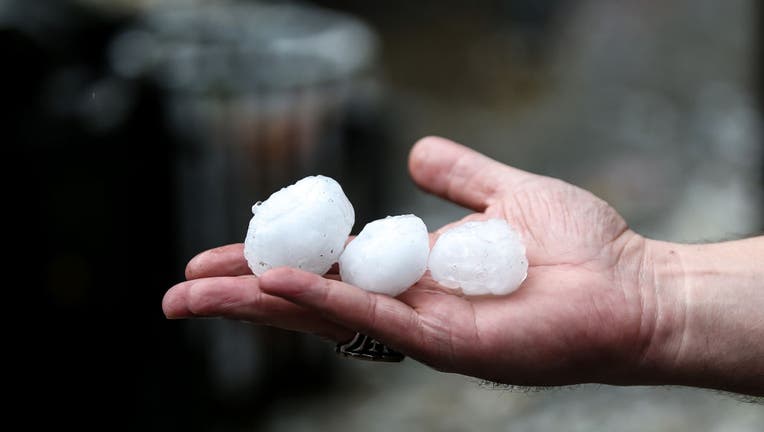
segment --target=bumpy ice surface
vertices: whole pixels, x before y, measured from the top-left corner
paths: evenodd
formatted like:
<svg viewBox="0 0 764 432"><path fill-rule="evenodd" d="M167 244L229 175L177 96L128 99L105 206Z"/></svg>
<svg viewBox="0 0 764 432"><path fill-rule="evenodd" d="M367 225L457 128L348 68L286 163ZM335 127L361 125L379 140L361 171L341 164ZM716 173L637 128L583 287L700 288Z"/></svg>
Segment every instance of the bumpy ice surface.
<svg viewBox="0 0 764 432"><path fill-rule="evenodd" d="M254 205L252 209L254 215L250 222L244 245L244 255L253 273L259 275L274 267L288 266L319 274L325 274L342 253L345 243L354 223L354 210L339 184L331 178L319 175L307 177L294 184L272 194L266 201Z"/></svg>
<svg viewBox="0 0 764 432"><path fill-rule="evenodd" d="M460 288L465 295L482 295L486 294L503 295L515 291L527 276L528 264L524 246L519 235L505 220L492 219L485 221L467 222L443 233L438 239L431 252L428 265L432 276L439 284L451 288Z"/></svg>
<svg viewBox="0 0 764 432"><path fill-rule="evenodd" d="M429 237L427 229L423 221L415 215L402 215L377 220L367 224L355 239L348 244L339 261L342 280L365 290L395 296L409 288L421 278L426 270L429 247Z"/></svg>

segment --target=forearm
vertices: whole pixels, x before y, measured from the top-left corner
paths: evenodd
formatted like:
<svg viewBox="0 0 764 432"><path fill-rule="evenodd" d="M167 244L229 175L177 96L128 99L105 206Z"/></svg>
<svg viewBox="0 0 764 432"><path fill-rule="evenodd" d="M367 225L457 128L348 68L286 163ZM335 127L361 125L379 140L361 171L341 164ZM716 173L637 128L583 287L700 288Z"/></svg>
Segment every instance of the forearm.
<svg viewBox="0 0 764 432"><path fill-rule="evenodd" d="M653 263L652 298L655 302L651 340L645 359L664 382L713 388L760 396L764 395L764 236L745 240L703 245L683 245L651 241L648 254Z"/></svg>

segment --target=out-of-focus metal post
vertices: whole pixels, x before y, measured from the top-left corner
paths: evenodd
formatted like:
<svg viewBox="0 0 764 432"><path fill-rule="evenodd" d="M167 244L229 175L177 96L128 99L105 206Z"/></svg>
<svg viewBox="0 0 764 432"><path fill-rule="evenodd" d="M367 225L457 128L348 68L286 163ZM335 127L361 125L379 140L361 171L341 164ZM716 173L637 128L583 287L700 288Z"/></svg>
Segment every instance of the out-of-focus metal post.
<svg viewBox="0 0 764 432"><path fill-rule="evenodd" d="M349 107L369 102L363 98L375 56L375 37L365 25L348 16L304 6L227 2L212 2L147 10L137 23L114 41L111 57L115 72L126 77L149 76L164 90L168 121L177 138L176 187L180 259L184 261L203 249L243 240L253 202L305 175L320 173L335 176L343 176L343 126ZM266 330L220 321L188 324L191 336L209 354L213 370L212 380L223 394L244 394L255 384L273 374L269 369L298 364L303 372L326 355L332 348L312 349L303 338L271 338Z"/></svg>

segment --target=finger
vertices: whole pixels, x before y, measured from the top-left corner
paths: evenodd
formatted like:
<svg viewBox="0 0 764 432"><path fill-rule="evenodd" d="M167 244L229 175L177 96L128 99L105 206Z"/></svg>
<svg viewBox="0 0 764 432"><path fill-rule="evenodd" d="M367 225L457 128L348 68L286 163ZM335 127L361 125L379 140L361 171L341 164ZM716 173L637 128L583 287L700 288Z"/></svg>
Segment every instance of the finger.
<svg viewBox="0 0 764 432"><path fill-rule="evenodd" d="M280 298L263 293L259 288L258 278L251 276L205 278L181 283L173 287L165 294L162 305L165 315L169 318L223 317L231 319L244 320L259 324L267 325L319 335L339 342L349 340L355 333L323 318L319 314Z"/></svg>
<svg viewBox="0 0 764 432"><path fill-rule="evenodd" d="M417 313L409 306L391 297L368 292L342 282L325 278L295 269L282 267L268 271L260 279L261 290L269 294L281 297L294 303L319 312L328 319L348 328L353 329L372 337L394 348L410 355L418 353L424 348L422 327Z"/></svg>
<svg viewBox="0 0 764 432"><path fill-rule="evenodd" d="M424 190L479 212L485 210L497 193L534 177L535 175L503 164L466 147L441 137L427 137L418 141L413 147L409 156L409 171L414 181Z"/></svg>
<svg viewBox="0 0 764 432"><path fill-rule="evenodd" d="M187 280L225 276L233 276L252 275L252 271L249 267L243 253L244 245L241 243L222 246L211 249L200 253L190 260L185 269L185 276ZM326 274L338 274L338 267L335 262ZM355 236L349 236L348 241L349 242Z"/></svg>
<svg viewBox="0 0 764 432"><path fill-rule="evenodd" d="M189 280L221 276L230 276L251 275L252 271L248 266L243 254L243 243L237 243L214 248L200 253L190 260L186 267L185 272L186 279Z"/></svg>

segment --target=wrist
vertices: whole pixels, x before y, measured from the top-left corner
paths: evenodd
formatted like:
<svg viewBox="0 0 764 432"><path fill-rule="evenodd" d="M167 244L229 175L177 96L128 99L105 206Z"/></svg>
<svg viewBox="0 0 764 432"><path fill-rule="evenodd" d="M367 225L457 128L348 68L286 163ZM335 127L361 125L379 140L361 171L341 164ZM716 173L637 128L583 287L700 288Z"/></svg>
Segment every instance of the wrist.
<svg viewBox="0 0 764 432"><path fill-rule="evenodd" d="M764 388L764 237L738 241L701 245L686 245L654 241L649 241L646 247L646 260L651 263L651 268L640 287L646 304L652 304L651 330L641 358L641 366L650 376L657 377L659 383L699 386L752 394L762 394Z"/></svg>

